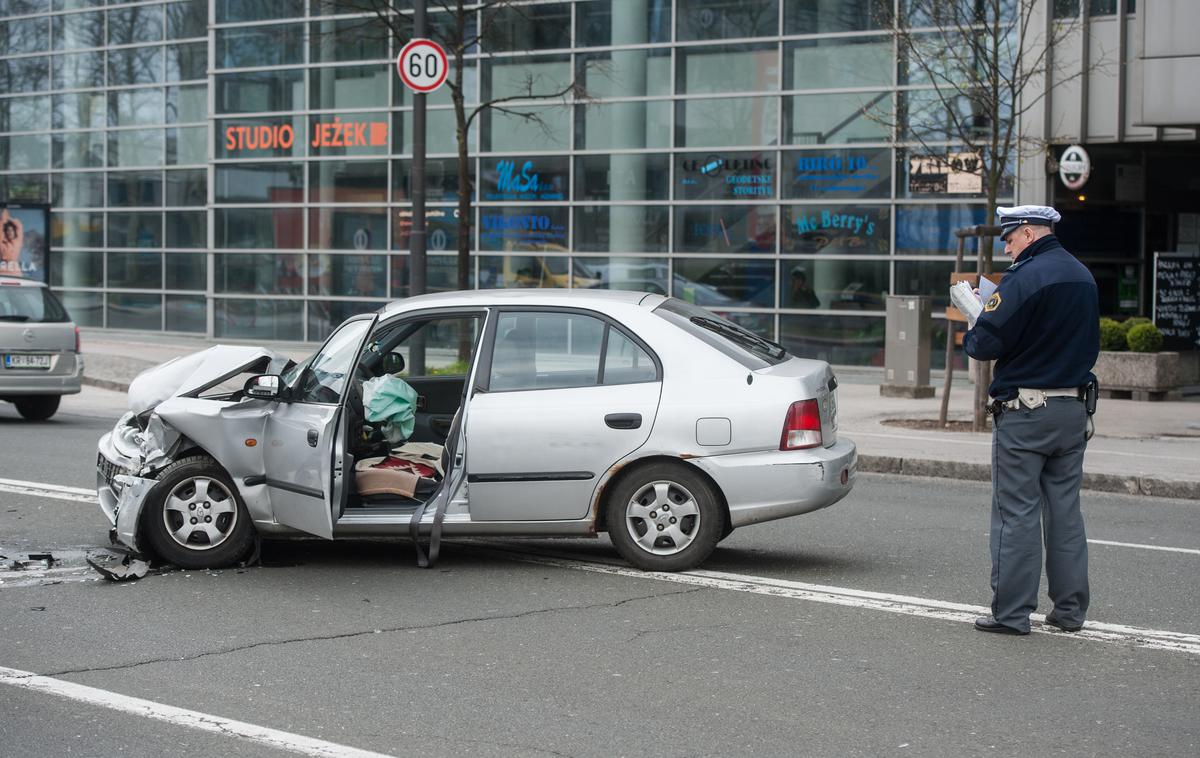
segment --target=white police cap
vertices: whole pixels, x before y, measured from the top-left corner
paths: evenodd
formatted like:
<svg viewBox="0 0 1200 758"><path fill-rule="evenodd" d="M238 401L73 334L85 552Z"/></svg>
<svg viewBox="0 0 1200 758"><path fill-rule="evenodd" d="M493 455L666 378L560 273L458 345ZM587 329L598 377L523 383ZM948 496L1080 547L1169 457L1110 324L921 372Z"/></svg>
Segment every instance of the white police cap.
<svg viewBox="0 0 1200 758"><path fill-rule="evenodd" d="M1032 205L997 208L997 214L1002 231L1001 236L1005 237L1022 225L1037 225L1049 227L1061 219L1061 215L1052 207Z"/></svg>

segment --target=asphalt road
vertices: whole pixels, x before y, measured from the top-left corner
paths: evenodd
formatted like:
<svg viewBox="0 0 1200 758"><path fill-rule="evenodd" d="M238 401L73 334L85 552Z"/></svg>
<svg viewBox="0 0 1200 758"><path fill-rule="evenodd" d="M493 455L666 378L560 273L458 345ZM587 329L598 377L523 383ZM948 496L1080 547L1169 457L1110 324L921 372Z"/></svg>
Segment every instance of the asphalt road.
<svg viewBox="0 0 1200 758"><path fill-rule="evenodd" d="M96 505L0 491L0 553L13 559L48 550L64 560L53 572L0 570L0 667L129 697L358 749L393 755L864 755L977 755L991 753L1190 756L1200 753L1200 603L1200 503L1084 493L1088 531L1091 544L1092 621L1182 633L1195 643L1183 650L1147 649L1134 634L1114 634L1111 640L1050 632L1020 638L978 634L959 616L897 612L906 602L987 605L987 487L974 483L864 475L850 498L823 512L741 530L722 543L701 574L656 578L622 570L606 539L464 542L449 544L435 570L420 570L406 542L268 543L261 568L153 574L136 583L112 584L92 578L82 555L106 544L106 525ZM20 686L0 678L0 755L288 755L288 750ZM50 423L26 424L0 404L0 478L81 487L93 483L94 443L120 411L120 396L89 389Z"/></svg>

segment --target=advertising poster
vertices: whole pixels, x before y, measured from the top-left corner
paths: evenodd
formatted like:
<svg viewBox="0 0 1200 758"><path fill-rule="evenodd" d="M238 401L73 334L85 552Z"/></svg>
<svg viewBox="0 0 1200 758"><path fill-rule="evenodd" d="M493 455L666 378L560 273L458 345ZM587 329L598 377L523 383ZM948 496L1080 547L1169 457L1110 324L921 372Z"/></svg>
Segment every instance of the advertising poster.
<svg viewBox="0 0 1200 758"><path fill-rule="evenodd" d="M17 276L47 282L49 206L0 203L0 275Z"/></svg>

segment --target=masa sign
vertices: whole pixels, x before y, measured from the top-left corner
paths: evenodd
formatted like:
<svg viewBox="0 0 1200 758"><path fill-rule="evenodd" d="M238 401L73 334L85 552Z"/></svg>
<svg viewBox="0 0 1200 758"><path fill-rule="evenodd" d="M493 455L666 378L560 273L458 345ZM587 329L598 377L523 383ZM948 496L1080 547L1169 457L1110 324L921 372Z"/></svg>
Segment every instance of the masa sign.
<svg viewBox="0 0 1200 758"><path fill-rule="evenodd" d="M423 38L414 38L403 47L397 59L397 70L404 84L416 93L430 93L440 88L446 80L448 71L448 62L446 53L440 45L432 40Z"/></svg>
<svg viewBox="0 0 1200 758"><path fill-rule="evenodd" d="M1090 175L1091 165L1090 158L1084 147L1077 145L1071 145L1063 153L1059 161L1059 176L1065 187L1070 190L1079 190L1085 185Z"/></svg>

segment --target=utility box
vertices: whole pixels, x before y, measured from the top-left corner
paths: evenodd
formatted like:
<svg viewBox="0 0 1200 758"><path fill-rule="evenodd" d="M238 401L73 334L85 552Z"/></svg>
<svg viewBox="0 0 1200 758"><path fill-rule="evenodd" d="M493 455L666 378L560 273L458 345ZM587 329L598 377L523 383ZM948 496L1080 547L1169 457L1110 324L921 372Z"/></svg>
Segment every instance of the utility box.
<svg viewBox="0 0 1200 758"><path fill-rule="evenodd" d="M885 364L885 380L880 386L880 395L890 397L929 398L934 396L934 389L930 384L931 324L931 299L927 296L888 296L886 314Z"/></svg>

